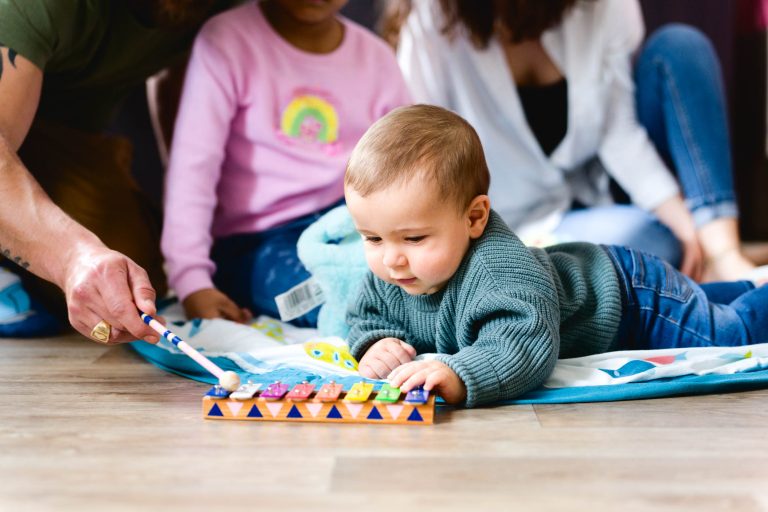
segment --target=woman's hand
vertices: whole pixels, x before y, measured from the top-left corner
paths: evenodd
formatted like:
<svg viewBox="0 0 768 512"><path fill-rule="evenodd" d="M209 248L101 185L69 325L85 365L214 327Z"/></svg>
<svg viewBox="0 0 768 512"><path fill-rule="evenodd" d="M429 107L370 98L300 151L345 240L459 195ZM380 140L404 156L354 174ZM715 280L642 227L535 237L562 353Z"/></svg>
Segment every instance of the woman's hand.
<svg viewBox="0 0 768 512"><path fill-rule="evenodd" d="M372 345L361 359L358 366L358 370L361 376L374 379L381 379L385 378L394 370L400 366L412 361L416 355L416 351L414 347L403 341L396 338L383 338Z"/></svg>
<svg viewBox="0 0 768 512"><path fill-rule="evenodd" d="M698 282L702 280L705 268L705 260L702 248L699 241L698 237L691 240L681 240L683 253L683 257L680 268L681 272Z"/></svg>
<svg viewBox="0 0 768 512"><path fill-rule="evenodd" d="M194 292L184 299L183 304L187 318L220 318L242 323L250 321L252 317L251 312L246 308L241 308L224 293L214 288L209 288Z"/></svg>
<svg viewBox="0 0 768 512"><path fill-rule="evenodd" d="M666 201L656 208L654 212L661 222L669 228L682 245L683 256L680 269L686 275L697 281L701 280L704 272L705 264L704 254L698 237L693 217L681 197L677 195Z"/></svg>

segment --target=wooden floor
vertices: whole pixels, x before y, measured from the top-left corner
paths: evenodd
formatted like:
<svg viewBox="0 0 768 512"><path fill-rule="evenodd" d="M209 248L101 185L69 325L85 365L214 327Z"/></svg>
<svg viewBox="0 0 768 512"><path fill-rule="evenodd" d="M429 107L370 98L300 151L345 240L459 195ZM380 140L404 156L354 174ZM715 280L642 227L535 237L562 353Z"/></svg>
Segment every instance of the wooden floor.
<svg viewBox="0 0 768 512"><path fill-rule="evenodd" d="M627 402L568 405L512 406L475 410L440 410L434 426L347 425L221 422L201 420L201 398L208 386L168 374L143 361L127 347L104 348L74 335L50 339L0 341L0 510L164 510L257 510L286 512L296 510L417 511L532 510L712 510L735 511L768 510L768 390L733 394Z"/></svg>

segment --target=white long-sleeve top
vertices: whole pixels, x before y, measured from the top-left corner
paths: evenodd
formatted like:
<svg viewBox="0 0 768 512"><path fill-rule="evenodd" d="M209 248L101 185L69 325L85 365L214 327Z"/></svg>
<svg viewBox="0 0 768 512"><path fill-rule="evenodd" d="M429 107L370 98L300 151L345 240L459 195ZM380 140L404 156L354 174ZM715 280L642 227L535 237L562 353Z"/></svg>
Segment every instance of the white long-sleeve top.
<svg viewBox="0 0 768 512"><path fill-rule="evenodd" d="M542 34L542 45L568 82L568 124L566 136L548 158L541 149L527 122L503 48L494 36L486 49L476 49L463 27L458 27L452 37L441 33L444 24L438 2L417 0L402 30L398 51L398 60L415 101L443 106L461 115L475 127L483 144L491 174L491 199L494 207L512 228L522 232L556 226L574 198L589 206L612 203L606 170L627 192L636 205L650 211L680 191L676 181L657 153L645 130L637 121L631 60L645 33L637 0L602 0L578 3L568 12L560 25ZM591 165L597 155L603 166Z"/></svg>

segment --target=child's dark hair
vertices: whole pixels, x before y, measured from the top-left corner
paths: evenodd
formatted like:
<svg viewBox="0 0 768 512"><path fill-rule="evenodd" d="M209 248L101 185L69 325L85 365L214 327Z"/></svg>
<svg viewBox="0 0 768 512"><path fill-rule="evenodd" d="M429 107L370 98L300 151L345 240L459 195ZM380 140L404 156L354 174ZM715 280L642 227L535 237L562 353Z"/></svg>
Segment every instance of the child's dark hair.
<svg viewBox="0 0 768 512"><path fill-rule="evenodd" d="M428 105L413 105L395 109L372 125L359 141L352 153L346 169L345 184L363 197L398 183L404 182L416 176L420 176L435 183L439 196L453 202L462 212L476 196L487 194L490 181L490 177L481 142L473 127L458 115L440 107Z"/></svg>

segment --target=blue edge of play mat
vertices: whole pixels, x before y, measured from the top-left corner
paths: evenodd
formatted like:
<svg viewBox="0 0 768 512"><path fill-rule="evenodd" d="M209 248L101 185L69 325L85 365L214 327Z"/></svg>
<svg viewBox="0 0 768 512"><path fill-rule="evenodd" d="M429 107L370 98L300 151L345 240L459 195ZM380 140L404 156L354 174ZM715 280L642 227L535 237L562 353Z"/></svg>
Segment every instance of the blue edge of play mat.
<svg viewBox="0 0 768 512"><path fill-rule="evenodd" d="M541 388L528 392L517 399L498 402L498 405L518 404L573 403L632 400L676 396L732 392L758 389L768 387L768 369L724 375L689 375L643 382L610 385L561 388ZM201 368L192 360L185 356L172 354L151 344L143 342L133 342L132 346L141 356L163 370L206 383L215 384L217 380ZM224 357L211 357L212 361L223 369L242 373L242 369L229 359ZM269 381L280 380L276 372L259 375L259 380ZM308 380L315 380L319 377L309 375Z"/></svg>

